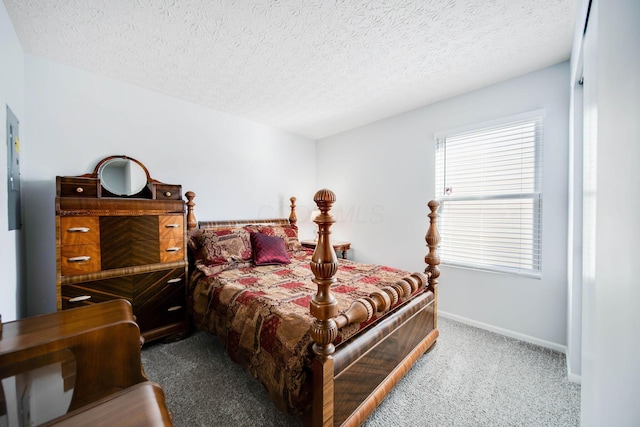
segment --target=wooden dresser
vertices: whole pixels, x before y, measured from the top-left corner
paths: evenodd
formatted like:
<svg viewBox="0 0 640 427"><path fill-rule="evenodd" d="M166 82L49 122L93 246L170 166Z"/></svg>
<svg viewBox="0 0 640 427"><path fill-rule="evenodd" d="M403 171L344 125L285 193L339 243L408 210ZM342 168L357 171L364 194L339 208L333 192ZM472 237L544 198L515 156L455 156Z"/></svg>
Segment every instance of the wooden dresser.
<svg viewBox="0 0 640 427"><path fill-rule="evenodd" d="M180 338L189 332L185 300L185 290L187 266L186 250L185 206L180 185L168 185L152 179L145 166L136 160L125 156L113 156L102 160L92 173L75 177L57 177L56 218L57 260L57 308L62 310L119 298L130 300L142 336L147 341L162 339L168 340Z"/></svg>

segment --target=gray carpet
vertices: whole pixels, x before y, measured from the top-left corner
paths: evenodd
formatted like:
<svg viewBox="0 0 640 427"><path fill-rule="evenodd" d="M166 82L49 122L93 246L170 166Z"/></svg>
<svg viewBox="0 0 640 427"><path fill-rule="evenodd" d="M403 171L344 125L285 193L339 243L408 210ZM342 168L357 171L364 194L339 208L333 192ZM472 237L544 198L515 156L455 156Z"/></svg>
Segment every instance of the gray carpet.
<svg viewBox="0 0 640 427"><path fill-rule="evenodd" d="M580 415L580 386L567 380L565 358L563 354L469 326L440 317L439 326L441 334L434 349L419 360L364 424L368 427L411 426L578 426ZM201 331L184 340L168 344L151 344L143 347L142 358L147 376L162 385L176 426L301 426L297 419L279 412L270 402L262 386L241 368L229 359L216 339Z"/></svg>

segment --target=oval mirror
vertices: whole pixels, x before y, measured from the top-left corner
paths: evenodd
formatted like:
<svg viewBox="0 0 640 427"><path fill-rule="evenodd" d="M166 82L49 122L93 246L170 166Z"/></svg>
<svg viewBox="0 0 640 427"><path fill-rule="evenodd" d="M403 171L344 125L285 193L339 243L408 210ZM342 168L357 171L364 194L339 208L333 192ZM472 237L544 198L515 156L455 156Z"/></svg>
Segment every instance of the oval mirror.
<svg viewBox="0 0 640 427"><path fill-rule="evenodd" d="M120 158L116 157L104 161L100 166L98 173L102 186L112 194L118 196L132 196L142 191L147 184L148 178L147 172L138 162L128 158Z"/></svg>

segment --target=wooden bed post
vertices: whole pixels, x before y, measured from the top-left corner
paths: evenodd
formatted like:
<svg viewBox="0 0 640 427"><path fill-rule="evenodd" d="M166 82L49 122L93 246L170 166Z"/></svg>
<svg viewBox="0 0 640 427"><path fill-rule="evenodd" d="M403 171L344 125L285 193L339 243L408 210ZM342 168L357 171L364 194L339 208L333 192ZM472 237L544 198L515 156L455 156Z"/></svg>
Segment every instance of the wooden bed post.
<svg viewBox="0 0 640 427"><path fill-rule="evenodd" d="M186 191L185 195L188 200L187 204L187 230L189 230L197 228L197 221L194 212L194 207L196 204L192 200L196 197L195 193L191 191Z"/></svg>
<svg viewBox="0 0 640 427"><path fill-rule="evenodd" d="M334 402L334 361L332 355L335 350L333 343L337 336L338 328L334 319L337 314L337 301L331 293L330 287L336 281L335 277L338 267L337 257L329 239L330 228L334 221L329 212L336 199L335 195L331 190L323 189L315 193L314 200L321 212L314 221L318 226L318 241L310 263L310 267L315 277L313 281L317 284L318 289L316 294L310 302L310 312L315 321L311 327L311 336L314 342L313 349L315 356L313 362L313 381L312 426L333 426Z"/></svg>
<svg viewBox="0 0 640 427"><path fill-rule="evenodd" d="M428 287L434 294L435 311L437 314L437 292L438 278L440 275L440 271L438 267L440 263L440 258L437 254L437 249L440 242L440 237L437 226L437 219L438 215L437 211L440 205L438 201L432 200L427 203L430 210L428 215L430 219L430 224L425 238L429 251L425 257L425 261L428 265L424 272L430 275L428 283ZM434 319L434 328L437 328L437 315Z"/></svg>
<svg viewBox="0 0 640 427"><path fill-rule="evenodd" d="M289 218L289 222L291 226L297 229L297 218L295 210L296 208L296 197L291 197L290 200L291 204L290 206L291 210Z"/></svg>

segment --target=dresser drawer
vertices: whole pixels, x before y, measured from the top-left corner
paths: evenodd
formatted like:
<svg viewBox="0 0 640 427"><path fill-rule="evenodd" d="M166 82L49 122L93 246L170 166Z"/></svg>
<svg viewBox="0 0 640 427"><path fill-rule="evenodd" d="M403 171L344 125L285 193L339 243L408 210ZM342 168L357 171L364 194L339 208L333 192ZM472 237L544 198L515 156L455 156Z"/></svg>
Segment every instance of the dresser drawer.
<svg viewBox="0 0 640 427"><path fill-rule="evenodd" d="M160 261L161 263L184 260L185 255L184 252L184 241L182 237L179 238L161 239L159 243L160 249L159 248Z"/></svg>
<svg viewBox="0 0 640 427"><path fill-rule="evenodd" d="M80 284L78 285L62 285L61 289L62 305L62 309L67 309L81 306L94 304L120 298L120 296L101 292L95 289L85 287Z"/></svg>
<svg viewBox="0 0 640 427"><path fill-rule="evenodd" d="M155 198L158 200L182 200L181 185L175 185L154 183L153 187L155 191Z"/></svg>
<svg viewBox="0 0 640 427"><path fill-rule="evenodd" d="M142 332L162 327L171 324L185 321L187 317L186 306L185 288L179 284L173 286L168 286L163 289L151 300L134 307L134 314L137 310L137 322Z"/></svg>
<svg viewBox="0 0 640 427"><path fill-rule="evenodd" d="M96 244L89 244L87 245L81 245L61 246L61 273L63 276L67 276L97 272L101 270L100 255L100 247Z"/></svg>
<svg viewBox="0 0 640 427"><path fill-rule="evenodd" d="M133 306L143 304L148 300L152 300L156 293L168 288L172 288L184 286L184 268L162 270L147 272L138 274L126 275L78 283L71 285L63 285L66 287L73 287L88 290L92 290L97 292L127 299L132 302Z"/></svg>
<svg viewBox="0 0 640 427"><path fill-rule="evenodd" d="M184 217L180 215L164 215L158 217L159 229L159 235L160 239L176 238L180 239L184 239Z"/></svg>
<svg viewBox="0 0 640 427"><path fill-rule="evenodd" d="M99 179L95 178L65 177L57 177L58 195L62 197L82 197L95 198L101 196L101 187Z"/></svg>
<svg viewBox="0 0 640 427"><path fill-rule="evenodd" d="M95 216L90 217L60 217L60 236L61 244L66 246L73 245L99 244L100 240L99 225L99 218Z"/></svg>

